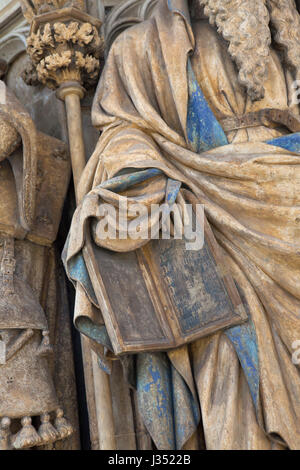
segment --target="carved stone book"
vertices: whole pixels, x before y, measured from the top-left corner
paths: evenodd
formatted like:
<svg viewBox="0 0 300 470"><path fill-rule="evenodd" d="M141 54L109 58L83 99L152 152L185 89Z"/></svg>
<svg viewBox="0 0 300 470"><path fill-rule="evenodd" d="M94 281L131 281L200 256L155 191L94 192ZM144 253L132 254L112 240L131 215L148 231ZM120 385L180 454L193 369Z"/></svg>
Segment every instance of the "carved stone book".
<svg viewBox="0 0 300 470"><path fill-rule="evenodd" d="M205 218L205 241L202 249L193 251L186 250L185 239L152 240L145 246L132 252L118 253L97 247L93 249L89 248L89 259L86 259L89 272L96 272L94 262L99 267L100 273L94 286L96 295L115 354L131 353L172 349L218 331L241 323L247 320L247 315L235 284L231 276L226 272L220 249L208 223Z"/></svg>

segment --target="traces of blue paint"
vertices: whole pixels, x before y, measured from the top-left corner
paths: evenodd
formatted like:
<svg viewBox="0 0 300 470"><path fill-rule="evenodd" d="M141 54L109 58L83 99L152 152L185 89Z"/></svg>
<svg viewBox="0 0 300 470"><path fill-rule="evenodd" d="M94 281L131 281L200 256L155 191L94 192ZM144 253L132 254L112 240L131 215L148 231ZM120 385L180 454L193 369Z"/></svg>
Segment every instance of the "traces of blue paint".
<svg viewBox="0 0 300 470"><path fill-rule="evenodd" d="M136 361L137 387L139 408L144 422L158 449L170 450L181 449L183 445L199 424L200 416L199 408L184 380L171 363L166 353L142 353L137 356Z"/></svg>
<svg viewBox="0 0 300 470"><path fill-rule="evenodd" d="M124 191L132 186L145 181L155 176L163 174L161 170L154 168L150 168L144 170L126 174L109 179L102 183L99 187L113 191L117 193L123 191ZM169 178L168 180L166 192L166 201L170 206L174 203L176 199L181 186L181 182Z"/></svg>
<svg viewBox="0 0 300 470"><path fill-rule="evenodd" d="M97 343L104 346L113 352L113 348L106 328L104 325L99 325L95 324L92 320L84 316L80 316L76 321L76 326L80 332L84 334Z"/></svg>
<svg viewBox="0 0 300 470"><path fill-rule="evenodd" d="M99 368L103 370L106 374L111 375L112 370L111 367L111 362L110 360L106 361L104 361L102 357L99 355L97 355L97 361Z"/></svg>
<svg viewBox="0 0 300 470"><path fill-rule="evenodd" d="M151 390L151 386L154 385L156 388L157 393L156 400L156 407L159 418L165 416L168 410L168 406L167 397L164 388L160 385L162 385L162 381L161 376L157 367L153 367L153 362L151 359L149 364L148 369L149 374L152 379L152 381L145 384L144 389L145 392L149 392Z"/></svg>
<svg viewBox="0 0 300 470"><path fill-rule="evenodd" d="M86 266L82 253L80 252L70 260L68 264L69 274L72 280L80 283L90 298L97 306L97 301L91 281ZM79 331L93 340L111 350L113 350L110 339L105 326L100 326L92 322L89 318L82 316L77 319L76 326ZM105 372L110 373L110 370L105 361L100 358L98 363Z"/></svg>
<svg viewBox="0 0 300 470"><path fill-rule="evenodd" d="M248 322L242 325L234 327L226 331L226 334L234 346L246 375L252 398L257 410L259 393L259 356L255 328L250 318ZM300 153L300 133L294 133L269 140L266 143L297 153Z"/></svg>
<svg viewBox="0 0 300 470"><path fill-rule="evenodd" d="M142 353L137 355L136 360L137 390L139 409L143 417L144 422L158 449L172 450L176 448L174 428L174 416L172 398L172 387L170 363L165 353Z"/></svg>
<svg viewBox="0 0 300 470"><path fill-rule="evenodd" d="M125 190L132 186L163 173L160 169L152 168L148 169L126 174L109 179L100 185L101 188L105 188L115 192L120 192ZM71 279L81 284L90 298L96 305L98 304L89 274L81 251L68 262L68 268ZM82 333L98 343L113 351L113 349L106 327L97 325L88 318L82 316L77 319L76 324L77 329ZM166 195L166 201L170 207L174 202L182 184L176 180L168 179ZM111 372L106 361L99 356L98 361L99 366L107 373ZM67 254L67 245L63 251Z"/></svg>
<svg viewBox="0 0 300 470"><path fill-rule="evenodd" d="M252 398L256 409L258 405L259 389L259 357L256 334L254 325L251 319L249 318L248 322L244 324L230 328L225 333L232 343L236 351L246 376Z"/></svg>
<svg viewBox="0 0 300 470"><path fill-rule="evenodd" d="M208 105L196 79L190 62L188 59L188 72L189 98L187 118L187 134L194 151L198 153L224 145L228 144L226 136L220 125ZM259 387L259 356L255 328L250 318L247 323L226 330L226 334L234 346L245 374L250 390L256 409L258 405ZM293 152L300 153L300 133L295 133L267 141L268 144L280 147Z"/></svg>
<svg viewBox="0 0 300 470"><path fill-rule="evenodd" d="M199 425L200 419L200 412L198 404L194 399L190 390L179 373L171 363L172 384L174 419L174 424L176 449L181 449L187 440L188 437L192 435Z"/></svg>
<svg viewBox="0 0 300 470"><path fill-rule="evenodd" d="M68 271L70 276L74 281L78 282L83 285L88 295L93 301L97 305L97 300L86 266L84 259L81 252L78 253L68 261Z"/></svg>
<svg viewBox="0 0 300 470"><path fill-rule="evenodd" d="M190 60L188 60L188 75L189 97L187 119L187 134L194 151L198 153L228 144L227 138L222 128L210 108L197 81L191 65ZM259 389L259 373L258 350L255 329L250 319L247 323L226 330L226 334L232 343L236 351L245 374L255 406L257 408Z"/></svg>
<svg viewBox="0 0 300 470"><path fill-rule="evenodd" d="M136 372L139 407L143 416L144 421L157 447L166 450L180 449L187 439L197 427L200 418L198 406L184 380L169 361L166 353L147 353L136 356ZM188 60L188 75L189 97L187 117L187 134L193 150L198 153L228 144L225 133L212 112L198 84L191 66ZM259 394L259 356L255 328L250 318L247 323L227 329L225 333L235 348L246 377L254 404L257 410ZM117 192L123 191L132 186L162 173L161 170L151 168L129 174L121 175L104 182L101 187ZM69 273L72 278L82 283L92 299L96 297L82 256L80 253L69 262ZM295 152L300 153L300 132L267 141L267 143ZM92 325L81 325L86 334L105 345L108 337L106 330L96 331ZM166 201L170 205L175 201L180 187L180 183L169 179L167 184ZM105 369L105 363L100 366Z"/></svg>
<svg viewBox="0 0 300 470"><path fill-rule="evenodd" d="M189 97L187 120L187 134L194 151L198 153L224 145L228 144L226 136L220 125L209 107L201 90L194 74L190 61L188 59L188 75ZM234 346L247 379L254 404L257 410L259 393L259 355L255 328L250 318L247 323L226 330L226 334ZM300 133L295 133L267 141L266 143L283 148L296 153L300 153Z"/></svg>
<svg viewBox="0 0 300 470"><path fill-rule="evenodd" d="M197 81L189 59L188 60L188 89L189 93L186 130L188 138L194 152L198 153L229 144L227 138L221 126L217 120L209 106Z"/></svg>
<svg viewBox="0 0 300 470"><path fill-rule="evenodd" d="M151 387L151 385L157 385L159 382L161 378L160 374L157 369L158 368L154 369L153 366L152 360L151 360L149 365L148 368L149 373L152 379L152 381L145 384L144 387L144 391L149 392Z"/></svg>
<svg viewBox="0 0 300 470"><path fill-rule="evenodd" d="M150 178L162 174L161 170L154 168L150 168L145 170L140 171L136 171L132 173L126 174L120 176L114 177L102 183L99 187L101 188L110 190L116 192L120 192L124 191L130 187L145 181Z"/></svg>
<svg viewBox="0 0 300 470"><path fill-rule="evenodd" d="M298 153L300 154L300 133L294 133L287 135L283 136L267 141L268 144L280 147L293 152Z"/></svg>
<svg viewBox="0 0 300 470"><path fill-rule="evenodd" d="M181 186L181 182L169 178L168 181L166 191L166 200L167 204L171 206L174 204Z"/></svg>

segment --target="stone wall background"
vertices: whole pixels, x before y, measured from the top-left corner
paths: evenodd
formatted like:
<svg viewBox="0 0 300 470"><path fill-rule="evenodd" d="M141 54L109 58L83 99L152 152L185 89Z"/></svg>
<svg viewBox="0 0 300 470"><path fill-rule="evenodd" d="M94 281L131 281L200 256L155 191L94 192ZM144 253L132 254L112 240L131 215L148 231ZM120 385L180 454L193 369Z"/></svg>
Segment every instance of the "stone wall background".
<svg viewBox="0 0 300 470"><path fill-rule="evenodd" d="M27 109L39 130L68 142L64 103L56 99L54 92L42 86L30 87L23 82L21 75L27 60L26 51L26 37L29 31L29 27L22 15L19 0L0 0L0 57L8 62L9 68L5 81ZM118 449L131 449L140 448L144 445L149 448L149 440L137 413L134 394L128 388L122 378L122 371L119 363L115 361L111 382ZM153 7L158 0L86 0L88 13L104 21L103 31L106 41L106 54L114 39L122 30L148 17L151 13ZM96 424L90 422L87 409L84 383L80 341L79 335L72 326L72 341L75 364L76 382L76 390L71 391L69 399L70 405L77 408L79 419L78 431L69 447L78 447L79 432L82 449L97 449L98 443ZM98 132L92 127L90 113L94 90L90 90L82 102L82 114L87 160L92 153L98 138ZM74 304L74 289L67 280L60 263L58 275L61 285L61 307L63 311L62 319L66 323L61 325L62 330L67 323L72 324L72 315ZM65 204L56 246L58 256L58 260L66 238L75 206L74 189L71 181ZM297 6L300 11L300 0L296 0ZM68 344L72 345L69 337Z"/></svg>
<svg viewBox="0 0 300 470"><path fill-rule="evenodd" d="M25 84L21 76L27 62L26 47L26 38L29 31L29 27L22 14L18 0L0 0L0 58L6 60L9 66L5 81L28 111L40 131L68 142L68 137L64 104L56 98L55 92L40 85L32 87ZM63 212L61 223L56 244L58 266L58 276L61 287L60 296L60 306L62 310L62 322L60 326L66 335L65 342L66 355L59 361L68 360L67 355L73 347L76 379L76 389L68 391L69 397L64 397L65 407L69 407L71 413L78 412L79 420L77 431L71 441L66 442L66 448L98 449L97 426L89 418L85 390L80 340L79 335L72 325L72 317L75 293L73 286L66 279L60 260L60 255L67 235L75 205L74 188L71 180ZM134 398L123 380L121 366L115 362L111 381L118 449L133 449L137 448L136 439L136 425L134 421ZM92 153L100 133L92 127L90 114L93 97L95 90L89 90L82 102L82 116L87 160ZM128 0L124 2L117 0L86 0L87 10L90 14L103 20L108 17L114 7L124 3L138 5L139 0ZM68 332L67 324L71 325L72 339L68 337ZM117 30L117 34L128 25ZM111 24L111 31L114 27L114 20Z"/></svg>

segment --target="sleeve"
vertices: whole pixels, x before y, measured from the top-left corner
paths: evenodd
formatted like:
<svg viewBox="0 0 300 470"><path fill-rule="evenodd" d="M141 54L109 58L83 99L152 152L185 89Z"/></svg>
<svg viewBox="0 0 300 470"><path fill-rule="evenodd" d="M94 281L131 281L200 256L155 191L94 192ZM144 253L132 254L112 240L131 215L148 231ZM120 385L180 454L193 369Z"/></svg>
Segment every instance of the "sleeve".
<svg viewBox="0 0 300 470"><path fill-rule="evenodd" d="M78 192L80 204L74 216L71 230L70 247L76 247L76 253L84 246L84 234L87 219L92 219L91 227L94 241L98 245L116 251L129 251L147 243L148 239L136 240L108 238L104 240L99 237L100 223L104 216L102 211L104 203L114 207L116 212L115 217L119 221L119 206L127 204L128 210L141 203L148 212L152 204L161 204L165 199L165 192L168 179L168 170L173 167L168 162L152 136L157 133L174 142L182 145L183 139L174 129L176 129L174 104L168 81L164 81L158 97L156 80L149 65L152 60L149 56L150 45L153 41L154 33L150 22L142 28L138 25L127 30L116 39L110 51L96 92L92 110L92 123L102 132L95 150L86 167L81 179ZM126 190L117 192L107 186L103 189L103 184L113 178L127 174L129 182L135 173L143 171L147 169L161 170L154 175L150 172L150 177L134 185L130 184ZM164 107L168 112L163 112L162 99L164 92L166 93Z"/></svg>

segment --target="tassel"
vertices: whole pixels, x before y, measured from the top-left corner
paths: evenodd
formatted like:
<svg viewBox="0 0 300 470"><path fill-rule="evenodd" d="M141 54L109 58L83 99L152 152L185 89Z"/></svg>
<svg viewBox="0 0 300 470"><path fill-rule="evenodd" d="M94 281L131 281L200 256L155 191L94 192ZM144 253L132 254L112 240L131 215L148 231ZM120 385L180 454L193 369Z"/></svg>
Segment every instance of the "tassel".
<svg viewBox="0 0 300 470"><path fill-rule="evenodd" d="M63 410L61 409L57 409L56 412L55 426L57 431L58 431L60 439L64 439L69 436L73 433L73 429L72 427L64 417L63 414Z"/></svg>
<svg viewBox="0 0 300 470"><path fill-rule="evenodd" d="M49 335L49 331L47 330L43 330L42 332L43 338L41 343L39 347L38 348L38 355L41 356L48 356L52 354L53 354L53 349L50 343Z"/></svg>
<svg viewBox="0 0 300 470"><path fill-rule="evenodd" d="M23 417L21 421L22 428L17 434L13 436L12 442L14 449L20 449L33 447L41 445L41 439L35 429L31 423L31 417Z"/></svg>
<svg viewBox="0 0 300 470"><path fill-rule="evenodd" d="M51 423L50 420L50 416L48 413L44 413L46 414L41 415L41 424L39 428L38 433L42 441L41 445L42 445L54 442L59 439L59 434Z"/></svg>
<svg viewBox="0 0 300 470"><path fill-rule="evenodd" d="M11 449L10 442L11 433L10 432L10 426L11 422L10 418L6 417L1 418L0 429L0 450L7 450Z"/></svg>

